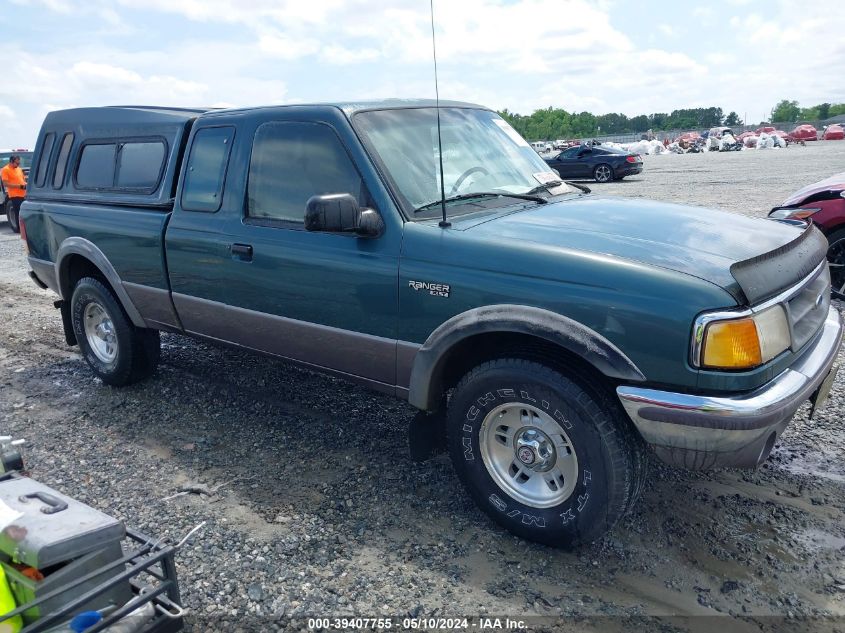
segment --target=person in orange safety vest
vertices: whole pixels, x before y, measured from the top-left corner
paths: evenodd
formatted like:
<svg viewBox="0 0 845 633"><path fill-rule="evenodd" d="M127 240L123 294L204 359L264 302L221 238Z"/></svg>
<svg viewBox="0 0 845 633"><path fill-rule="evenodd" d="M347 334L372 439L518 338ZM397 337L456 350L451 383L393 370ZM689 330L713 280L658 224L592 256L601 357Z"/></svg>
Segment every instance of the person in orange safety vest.
<svg viewBox="0 0 845 633"><path fill-rule="evenodd" d="M12 155L7 165L0 169L0 179L6 192L6 213L8 222L16 233L19 222L20 207L26 195L26 178L20 165L21 160L19 155Z"/></svg>

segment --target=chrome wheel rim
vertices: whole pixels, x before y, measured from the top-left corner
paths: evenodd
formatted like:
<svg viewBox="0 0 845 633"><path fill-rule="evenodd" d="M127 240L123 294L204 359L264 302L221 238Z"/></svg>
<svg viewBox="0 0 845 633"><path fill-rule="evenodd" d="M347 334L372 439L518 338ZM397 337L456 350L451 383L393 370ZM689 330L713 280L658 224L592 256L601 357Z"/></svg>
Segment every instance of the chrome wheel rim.
<svg viewBox="0 0 845 633"><path fill-rule="evenodd" d="M117 355L117 341L113 323L108 313L99 303L91 302L85 308L83 317L86 338L90 348L98 359L106 364L114 361Z"/></svg>
<svg viewBox="0 0 845 633"><path fill-rule="evenodd" d="M827 254L827 258L829 265L832 293L834 297L841 299L845 297L845 239L840 239L830 245Z"/></svg>
<svg viewBox="0 0 845 633"><path fill-rule="evenodd" d="M596 168L596 179L600 182L607 182L610 178L611 174L610 167L603 165L601 165Z"/></svg>
<svg viewBox="0 0 845 633"><path fill-rule="evenodd" d="M508 403L497 407L486 416L479 431L480 450L483 462L489 474L500 488L516 501L530 507L545 508L557 506L571 496L576 486L578 475L578 460L572 442L561 426L546 412L524 403Z"/></svg>

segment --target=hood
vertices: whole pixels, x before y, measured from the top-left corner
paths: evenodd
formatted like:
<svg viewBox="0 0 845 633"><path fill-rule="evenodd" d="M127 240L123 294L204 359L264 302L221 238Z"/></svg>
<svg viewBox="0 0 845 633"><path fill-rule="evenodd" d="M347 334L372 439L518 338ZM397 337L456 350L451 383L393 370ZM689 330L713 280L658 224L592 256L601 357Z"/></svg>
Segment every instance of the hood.
<svg viewBox="0 0 845 633"><path fill-rule="evenodd" d="M737 281L731 273L731 266L770 252L796 240L801 234L801 230L778 222L703 208L641 200L595 196L584 197L543 205L494 217L454 219L453 228L467 231L475 236L499 240L510 239L635 261L688 274L718 284L743 301Z"/></svg>
<svg viewBox="0 0 845 633"><path fill-rule="evenodd" d="M785 207L799 204L815 194L831 191L845 191L845 171L823 180L805 187L792 194L783 202L781 206Z"/></svg>

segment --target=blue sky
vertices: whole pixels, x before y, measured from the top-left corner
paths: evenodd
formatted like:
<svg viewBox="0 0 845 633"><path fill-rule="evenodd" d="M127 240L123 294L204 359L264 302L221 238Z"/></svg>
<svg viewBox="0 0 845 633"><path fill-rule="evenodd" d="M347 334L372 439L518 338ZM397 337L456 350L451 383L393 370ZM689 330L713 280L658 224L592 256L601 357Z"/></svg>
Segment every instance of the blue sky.
<svg viewBox="0 0 845 633"><path fill-rule="evenodd" d="M433 96L429 0L85 0L3 0L0 16L4 53L4 79L0 84L0 147L32 147L45 113L59 108L127 103L230 106L397 97ZM525 114L546 106L598 113L621 112L630 115L714 105L759 123L780 98L797 99L803 105L844 101L845 14L839 1L724 0L697 3L642 0L435 0L441 97L472 101Z"/></svg>

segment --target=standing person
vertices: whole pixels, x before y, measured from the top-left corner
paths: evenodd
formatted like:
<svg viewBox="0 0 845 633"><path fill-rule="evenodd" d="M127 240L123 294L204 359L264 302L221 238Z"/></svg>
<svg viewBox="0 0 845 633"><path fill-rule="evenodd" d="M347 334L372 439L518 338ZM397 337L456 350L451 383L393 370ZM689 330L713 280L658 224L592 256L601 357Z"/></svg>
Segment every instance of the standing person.
<svg viewBox="0 0 845 633"><path fill-rule="evenodd" d="M21 160L19 155L12 155L7 165L0 169L0 178L6 191L7 198L6 205L6 209L7 221L14 232L19 232L19 219L20 207L26 195L26 178L20 165Z"/></svg>

